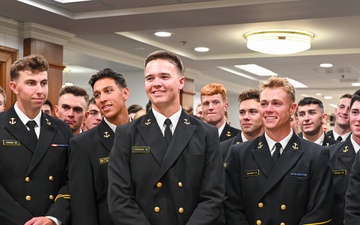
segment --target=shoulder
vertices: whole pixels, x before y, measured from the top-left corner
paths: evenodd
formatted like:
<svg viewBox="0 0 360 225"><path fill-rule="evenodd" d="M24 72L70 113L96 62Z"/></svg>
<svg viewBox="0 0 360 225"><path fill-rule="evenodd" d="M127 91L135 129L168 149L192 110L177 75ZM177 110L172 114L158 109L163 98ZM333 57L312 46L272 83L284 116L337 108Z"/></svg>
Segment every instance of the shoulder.
<svg viewBox="0 0 360 225"><path fill-rule="evenodd" d="M71 138L71 141L76 141L78 142L87 141L83 143L86 144L86 142L92 142L92 143L97 141L98 139L100 127L100 123L99 125L91 129L77 135Z"/></svg>

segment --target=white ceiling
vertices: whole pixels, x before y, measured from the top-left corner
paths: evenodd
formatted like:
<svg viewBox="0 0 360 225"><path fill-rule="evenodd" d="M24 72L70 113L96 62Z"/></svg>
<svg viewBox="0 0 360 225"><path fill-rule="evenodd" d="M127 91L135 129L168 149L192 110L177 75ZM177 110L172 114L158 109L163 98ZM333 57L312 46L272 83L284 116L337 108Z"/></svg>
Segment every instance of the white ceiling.
<svg viewBox="0 0 360 225"><path fill-rule="evenodd" d="M219 69L224 68L240 72L234 65L243 64L256 64L271 70L282 76L294 79L308 86L308 89L297 89L297 101L303 96L313 96L322 100L328 112L334 112L329 104L336 104L341 95L348 92L352 93L358 88L350 86L352 82L360 82L360 0L352 0L219 0L215 1L199 0L149 0L145 1L125 0L93 0L88 2L61 4L51 0L0 0L0 16L22 22L31 22L67 32L78 42L85 42L92 47L82 51L76 44L65 45L64 62L66 66L78 66L91 69L75 76L71 72L65 75L67 81L86 86L90 74L105 67L110 67L124 74L142 72L143 61L148 54L157 49L165 49L173 51L181 56L187 69L186 76L195 79L195 88L198 92L203 85L212 82L223 82L230 93L235 95L248 88L258 88L258 80L265 79L250 74L255 80L247 79ZM283 28L305 30L315 34L311 49L305 52L287 56L272 56L254 52L247 49L244 34L250 31L271 28ZM175 34L169 38L157 38L152 33L161 30ZM212 50L206 53L195 53L192 48L204 45ZM335 66L329 69L320 68L319 63L330 62ZM325 95L333 95L333 100L322 99ZM26 1L37 5L37 7L24 3ZM316 96L319 92L323 96Z"/></svg>

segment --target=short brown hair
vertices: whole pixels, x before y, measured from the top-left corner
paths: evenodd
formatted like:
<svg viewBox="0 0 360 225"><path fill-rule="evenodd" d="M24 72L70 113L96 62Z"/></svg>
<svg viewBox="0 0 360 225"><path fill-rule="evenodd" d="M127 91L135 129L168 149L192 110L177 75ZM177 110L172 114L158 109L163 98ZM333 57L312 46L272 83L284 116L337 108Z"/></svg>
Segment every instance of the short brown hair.
<svg viewBox="0 0 360 225"><path fill-rule="evenodd" d="M240 94L239 94L238 98L238 102L240 103L246 100L254 99L255 100L258 102L260 102L260 91L256 89L249 89L244 91Z"/></svg>
<svg viewBox="0 0 360 225"><path fill-rule="evenodd" d="M31 55L21 58L23 59L19 59L12 64L10 68L10 75L11 81L17 80L19 76L19 72L22 71L28 70L32 72L33 73L37 73L47 71L49 67L49 65L45 58L43 56L34 54L35 55Z"/></svg>
<svg viewBox="0 0 360 225"><path fill-rule="evenodd" d="M261 92L266 88L283 88L283 89L289 96L294 103L295 101L295 90L293 86L289 83L288 79L282 77L272 76L266 81L261 82L260 85L260 92Z"/></svg>
<svg viewBox="0 0 360 225"><path fill-rule="evenodd" d="M226 90L223 84L217 83L211 83L213 84L208 84L204 86L201 90L201 97L204 96L211 96L216 94L220 94L225 102L227 102L227 95Z"/></svg>
<svg viewBox="0 0 360 225"><path fill-rule="evenodd" d="M181 75L183 76L185 70L182 62L180 58L175 54L169 51L163 50L158 50L148 55L145 61L145 67L146 67L148 63L154 60L161 59L167 60L173 64L177 67Z"/></svg>
<svg viewBox="0 0 360 225"><path fill-rule="evenodd" d="M84 97L86 104L87 107L89 100L89 96L86 91L86 90L80 87L76 86L66 86L61 89L60 88L59 94L59 98L63 95L67 94L71 94L78 97L78 96L83 97Z"/></svg>

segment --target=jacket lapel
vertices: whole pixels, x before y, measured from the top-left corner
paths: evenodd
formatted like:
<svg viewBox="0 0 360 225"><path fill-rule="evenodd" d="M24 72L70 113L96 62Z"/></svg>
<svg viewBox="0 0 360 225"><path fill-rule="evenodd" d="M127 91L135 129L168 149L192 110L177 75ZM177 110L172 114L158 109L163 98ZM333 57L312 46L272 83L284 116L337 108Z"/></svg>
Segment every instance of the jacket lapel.
<svg viewBox="0 0 360 225"><path fill-rule="evenodd" d="M163 137L163 136L155 118L152 112L153 111L151 111L141 118L141 123L137 126L138 130L145 142L148 146L151 146L150 152L155 158L159 164L160 165L161 165L163 158L163 154L162 150L166 151L166 142L164 138L156 138L159 137Z"/></svg>
<svg viewBox="0 0 360 225"><path fill-rule="evenodd" d="M178 122L166 153L164 157L163 163L161 165L160 171L157 177L156 181L160 179L172 165L177 159L181 154L190 140L192 136L196 129L196 126L191 124L189 116L183 111L182 112Z"/></svg>
<svg viewBox="0 0 360 225"><path fill-rule="evenodd" d="M37 143L34 154L33 156L27 172L29 174L41 160L49 149L56 134L58 130L57 126L52 124L50 116L44 115L44 113L42 113L41 119L41 123L40 136ZM56 144L60 144L58 143L53 143Z"/></svg>
<svg viewBox="0 0 360 225"><path fill-rule="evenodd" d="M30 133L29 132L25 125L22 122L16 113L13 105L9 110L4 113L8 113L8 122L4 126L6 130L24 145L30 152L31 152L35 151L32 148L32 143L33 141L30 135L26 135Z"/></svg>
<svg viewBox="0 0 360 225"><path fill-rule="evenodd" d="M274 162L271 156L269 148L266 140L264 135L263 135L259 137L257 142L255 142L256 146L254 144L252 151L253 156L255 160L259 166L261 170L268 179L274 166Z"/></svg>
<svg viewBox="0 0 360 225"><path fill-rule="evenodd" d="M114 133L113 131L108 125L105 121L104 118L101 123L97 126L99 127L98 130L100 139L100 143L110 152L112 148L114 140Z"/></svg>
<svg viewBox="0 0 360 225"><path fill-rule="evenodd" d="M264 195L270 190L283 178L299 159L303 153L301 150L300 140L298 136L294 133L292 137L286 146L281 156L278 160L274 167L268 180L266 184L265 185L264 192L263 192L261 197Z"/></svg>
<svg viewBox="0 0 360 225"><path fill-rule="evenodd" d="M338 155L339 159L345 166L348 170L349 171L351 171L352 165L354 161L356 153L355 152L352 144L350 138L346 138L348 139L344 141L344 143L343 147L339 149L339 153Z"/></svg>

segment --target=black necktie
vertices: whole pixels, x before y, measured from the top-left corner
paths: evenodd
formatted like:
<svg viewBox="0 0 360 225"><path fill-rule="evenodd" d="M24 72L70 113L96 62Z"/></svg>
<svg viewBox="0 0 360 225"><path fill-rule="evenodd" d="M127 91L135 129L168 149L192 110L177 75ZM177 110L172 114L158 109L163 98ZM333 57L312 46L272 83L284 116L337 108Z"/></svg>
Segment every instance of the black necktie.
<svg viewBox="0 0 360 225"><path fill-rule="evenodd" d="M37 142L37 136L35 132L35 129L34 129L36 125L36 122L32 120L31 120L29 121L28 121L26 125L29 127L30 136L32 137L33 141L33 146L32 150L34 150L36 146Z"/></svg>
<svg viewBox="0 0 360 225"><path fill-rule="evenodd" d="M276 143L275 146L275 150L273 154L273 159L275 163L276 163L280 156L280 150L282 146L281 147L281 143Z"/></svg>
<svg viewBox="0 0 360 225"><path fill-rule="evenodd" d="M335 139L340 142L342 141L342 137L340 136L337 137L339 138Z"/></svg>
<svg viewBox="0 0 360 225"><path fill-rule="evenodd" d="M170 129L171 121L171 120L167 118L164 123L166 125L165 132L165 139L167 143L168 146L172 137L172 133Z"/></svg>

